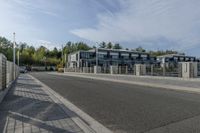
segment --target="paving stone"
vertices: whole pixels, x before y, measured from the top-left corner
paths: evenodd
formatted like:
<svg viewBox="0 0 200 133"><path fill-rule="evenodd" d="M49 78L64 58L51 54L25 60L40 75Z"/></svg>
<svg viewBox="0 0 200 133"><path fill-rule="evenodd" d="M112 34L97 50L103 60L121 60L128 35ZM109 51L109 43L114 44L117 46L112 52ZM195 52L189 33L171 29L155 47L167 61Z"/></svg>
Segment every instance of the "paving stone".
<svg viewBox="0 0 200 133"><path fill-rule="evenodd" d="M0 105L0 132L4 132L4 127L6 133L41 133L58 132L56 133L68 132L66 133L72 132L76 133L77 132L83 133L83 132L80 127L79 127L73 122L68 114L66 114L60 106L52 100L50 96L43 91L42 86L29 76L25 74L22 74L18 79L16 83L15 87L11 88L7 95Z"/></svg>

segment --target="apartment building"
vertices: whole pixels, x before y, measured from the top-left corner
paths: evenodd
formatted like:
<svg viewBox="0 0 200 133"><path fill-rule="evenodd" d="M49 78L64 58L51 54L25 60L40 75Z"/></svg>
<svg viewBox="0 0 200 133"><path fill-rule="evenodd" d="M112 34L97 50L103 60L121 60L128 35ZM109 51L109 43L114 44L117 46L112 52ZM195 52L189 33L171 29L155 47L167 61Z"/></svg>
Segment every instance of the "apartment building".
<svg viewBox="0 0 200 133"><path fill-rule="evenodd" d="M99 65L97 66L107 67L112 66L110 65L117 66L127 66L131 67L135 64L149 64L156 63L156 57L151 57L148 53L142 52L132 51L128 50L114 49L109 49L100 48L96 49L92 49L87 51L78 51L69 55L68 56L68 60L67 67L76 68L87 67L91 67L96 66L97 63ZM98 55L97 57L95 56Z"/></svg>

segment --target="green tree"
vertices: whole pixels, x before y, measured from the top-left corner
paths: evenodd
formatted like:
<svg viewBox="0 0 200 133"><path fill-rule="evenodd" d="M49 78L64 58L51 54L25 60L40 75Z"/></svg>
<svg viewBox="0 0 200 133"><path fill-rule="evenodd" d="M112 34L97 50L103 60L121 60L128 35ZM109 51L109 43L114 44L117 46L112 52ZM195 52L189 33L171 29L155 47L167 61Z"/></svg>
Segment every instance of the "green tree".
<svg viewBox="0 0 200 133"><path fill-rule="evenodd" d="M113 49L122 49L122 47L119 43L115 43L117 44L114 44Z"/></svg>
<svg viewBox="0 0 200 133"><path fill-rule="evenodd" d="M145 48L144 50L140 45L139 47L135 49L135 51L140 52L146 52Z"/></svg>
<svg viewBox="0 0 200 133"><path fill-rule="evenodd" d="M110 41L107 45L108 50L109 49L112 49L113 47L113 45Z"/></svg>
<svg viewBox="0 0 200 133"><path fill-rule="evenodd" d="M99 48L106 48L106 44L107 43L103 42L99 44Z"/></svg>

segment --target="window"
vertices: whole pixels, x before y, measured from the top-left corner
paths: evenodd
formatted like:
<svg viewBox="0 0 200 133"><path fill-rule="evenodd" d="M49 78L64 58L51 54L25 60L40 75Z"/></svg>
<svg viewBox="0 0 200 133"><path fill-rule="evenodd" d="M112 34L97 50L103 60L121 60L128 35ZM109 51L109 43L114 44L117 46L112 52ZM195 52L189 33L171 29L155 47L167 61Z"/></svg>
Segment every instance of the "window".
<svg viewBox="0 0 200 133"><path fill-rule="evenodd" d="M101 59L105 58L104 54L98 54L98 58L102 58Z"/></svg>
<svg viewBox="0 0 200 133"><path fill-rule="evenodd" d="M138 57L140 55L136 54L131 54L131 57Z"/></svg>
<svg viewBox="0 0 200 133"><path fill-rule="evenodd" d="M120 57L117 55L111 55L111 58L114 59L118 59Z"/></svg>
<svg viewBox="0 0 200 133"><path fill-rule="evenodd" d="M81 58L85 59L89 59L90 57L90 53L81 53Z"/></svg>

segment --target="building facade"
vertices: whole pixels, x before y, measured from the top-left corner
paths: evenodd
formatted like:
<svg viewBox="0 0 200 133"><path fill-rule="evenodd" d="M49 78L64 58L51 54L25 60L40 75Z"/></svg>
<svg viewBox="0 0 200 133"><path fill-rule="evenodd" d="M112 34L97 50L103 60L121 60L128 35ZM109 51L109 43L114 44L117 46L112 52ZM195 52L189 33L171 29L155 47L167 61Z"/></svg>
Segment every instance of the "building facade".
<svg viewBox="0 0 200 133"><path fill-rule="evenodd" d="M182 55L184 54L171 54L167 55L159 56L157 58L157 62L163 67L164 65L168 67L173 66L179 63L180 62L199 62L199 59L195 58L197 57Z"/></svg>
<svg viewBox="0 0 200 133"><path fill-rule="evenodd" d="M135 64L151 64L156 63L156 57L152 57L147 53L143 52L139 52L127 50L108 49L98 48L97 51L94 49L87 51L78 51L69 55L68 56L68 60L67 67L75 68L90 67L94 67L98 62L98 66L104 67L115 66L126 66L131 67ZM97 59L96 56L96 55L98 55Z"/></svg>

